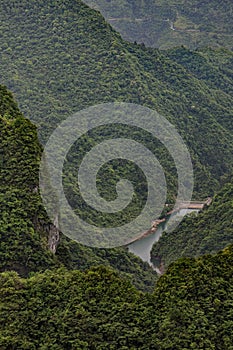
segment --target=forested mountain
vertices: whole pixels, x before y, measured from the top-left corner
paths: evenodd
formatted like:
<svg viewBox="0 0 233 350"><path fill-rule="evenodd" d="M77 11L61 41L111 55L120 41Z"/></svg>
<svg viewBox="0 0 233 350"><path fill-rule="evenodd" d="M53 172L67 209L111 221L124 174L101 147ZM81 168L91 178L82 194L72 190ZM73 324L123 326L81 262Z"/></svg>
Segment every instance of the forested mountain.
<svg viewBox="0 0 233 350"><path fill-rule="evenodd" d="M44 208L39 193L39 166L42 148L38 140L36 128L31 122L23 117L9 92L4 87L0 86L0 122L1 126L0 133L0 196L1 200L0 223L0 271L15 270L22 276L27 276L32 272L57 268L62 265L70 269L84 269L96 265L105 265L112 266L126 276L140 289L150 291L156 279L156 275L148 265L122 248L106 250L88 248L71 241L62 235L50 221Z"/></svg>
<svg viewBox="0 0 233 350"><path fill-rule="evenodd" d="M0 91L0 350L120 349L165 350L213 349L232 350L233 249L232 244L232 172L233 168L232 69L233 53L227 49L202 49L192 51L184 47L170 49L164 52L141 45L125 42L104 19L100 13L89 8L79 0L15 0L11 2L0 0L0 72L1 80ZM49 219L42 203L39 186L39 167L43 148L38 139L36 124L39 129L39 138L45 144L51 133L59 123L73 113L95 104L114 101L121 101L141 104L157 111L175 125L188 147L193 161L195 176L194 197L201 199L216 192L212 204L197 216L190 216L173 232L164 235L158 245L154 247L152 256L155 263L162 260L166 267L166 273L159 278L149 266L124 248L104 249L86 247L65 237ZM69 195L70 184L75 183L70 198L77 211L81 208L79 198L72 195L76 191L75 172L84 152L107 136L109 132L102 129L88 134L73 146L64 165L64 187ZM145 135L145 144L154 152L164 169L168 186L168 203L174 203L177 183L173 160L164 147L146 134L139 135L125 126L116 130L117 135L141 141ZM114 164L107 165L101 181L104 185L100 192L104 197L112 199L115 194L113 186L122 175L132 180L132 165L122 163L120 167L123 172L119 175ZM206 2L201 7L197 5L197 10L190 6L180 15L181 7L173 14L174 25L191 25L188 19L201 28ZM226 13L228 2L217 4L214 0L210 30L215 30L215 15L221 13L223 36L230 27ZM138 199L143 199L146 193L142 191L145 180L134 171L141 184ZM96 225L103 223L104 217L99 214L96 218ZM139 11L144 2L135 2Z"/></svg>
<svg viewBox="0 0 233 350"><path fill-rule="evenodd" d="M229 0L224 1L212 0L201 1L197 0L153 0L149 1L137 0L85 0L84 2L93 8L98 9L112 26L127 40L134 42L143 43L147 46L154 47L158 47L162 49L184 45L192 49L196 49L197 47L210 46L215 47L220 46L224 46L232 49L233 45L232 38L232 2Z"/></svg>
<svg viewBox="0 0 233 350"><path fill-rule="evenodd" d="M49 227L49 223L45 211L42 206L40 197L38 191L39 182L38 176L41 151L41 147L37 139L37 134L35 126L28 120L24 118L18 109L11 95L5 88L1 86L0 91L0 122L1 126L0 131L0 195L1 200L0 223L0 270L3 271L13 269L25 276L31 271L43 270L56 265L56 261L52 253L47 249L48 243L48 236L39 224L39 218L41 218L41 226L43 222Z"/></svg>
<svg viewBox="0 0 233 350"><path fill-rule="evenodd" d="M233 243L233 183L231 177L231 182L224 185L220 191L214 198L213 203L198 214L192 214L184 219L177 229L172 232L163 234L158 243L155 244L151 253L154 264L160 264L161 262L167 266L172 262L183 256L186 257L194 257L209 253L215 253L227 246L228 243Z"/></svg>
<svg viewBox="0 0 233 350"><path fill-rule="evenodd" d="M156 110L174 124L187 143L192 157L195 170L195 198L203 198L212 194L218 186L221 176L231 173L233 164L232 117L231 91L232 83L232 52L225 50L218 50L213 54L215 58L212 63L212 51L192 52L183 48L182 58L187 56L187 63L179 60L180 50L163 53L155 49L147 49L143 46L126 43L106 22L100 13L90 9L79 0L59 1L16 1L10 4L3 0L0 5L1 32L0 45L2 52L0 70L3 83L14 92L23 113L38 125L41 138L44 142L58 123L73 113L91 105L104 102L121 101L140 104ZM173 202L175 194L175 179L176 173L164 149L153 143L153 149L157 154L166 174L169 188L168 203ZM69 168L68 183L73 182L72 163ZM196 61L200 68L195 72ZM77 144L75 154L79 149ZM206 74L208 79L202 78ZM198 74L199 69L203 74Z"/></svg>
<svg viewBox="0 0 233 350"><path fill-rule="evenodd" d="M80 1L72 0L66 1L38 1L16 1L10 4L3 0L0 5L1 29L0 46L2 50L0 70L3 83L12 89L23 113L39 126L40 138L45 142L51 132L59 122L71 114L91 105L104 102L120 101L137 103L155 109L175 125L187 144L193 160L195 180L194 197L201 199L213 194L220 185L222 177L232 173L233 164L232 78L232 67L233 53L225 49L205 49L193 52L183 47L162 52L139 45L126 43L105 21L99 13L90 9ZM94 142L104 139L105 134L102 129L100 134L91 134L88 143L86 137L73 147L72 161L64 170L65 175L64 184L73 206L79 212L82 206L79 197L72 194L78 192L75 167L82 157L82 153ZM176 190L176 171L167 151L153 140L149 140L149 145L160 161L165 171L168 188L168 203L173 203ZM106 178L111 177L117 181L119 174L111 164L106 170ZM102 195L114 197L115 192L103 186ZM98 224L104 220L104 216L98 215L90 218ZM123 177L135 171L128 166L124 166ZM125 127L122 136L133 134ZM145 193L139 192L138 198L142 200ZM74 184L74 191L70 193L70 183ZM69 242L68 252L74 246ZM59 248L64 255L68 250ZM139 188L144 188L141 182Z"/></svg>
<svg viewBox="0 0 233 350"><path fill-rule="evenodd" d="M37 273L27 279L20 278L15 272L5 272L0 275L0 346L2 350L16 349L21 350L33 350L52 349L56 350L71 349L114 349L173 350L208 349L231 350L233 342L232 325L232 300L233 252L231 247L214 256L206 256L197 260L187 259L180 260L172 265L164 276L160 278L152 294L144 294L136 290L128 281L121 279L111 270L102 267L94 268L85 272L60 269L43 273Z"/></svg>
<svg viewBox="0 0 233 350"><path fill-rule="evenodd" d="M55 256L47 248L48 235L53 233L53 226L48 220L38 193L38 167L41 151L35 128L30 121L23 117L7 89L1 86L0 93L1 127L1 204L0 225L1 229L0 260L1 264L0 283L0 347L4 350L23 349L128 349L195 349L204 348L231 349L232 339L231 325L232 321L232 263L233 255L232 246L213 256L205 256L196 260L184 258L170 266L166 274L159 279L152 294L140 292L130 283L129 278L138 288L151 290L152 274L147 267L131 255L120 249L108 250L100 250L83 247L63 237ZM208 226L218 212L219 225L212 234L219 233L224 228L227 237L227 227L231 230L232 206L232 186L226 184L220 195L216 196L213 206L200 215L200 223L208 215L209 221L204 223L205 229L213 229L215 224ZM111 265L117 268L121 275L109 267L99 266L100 264ZM6 270L16 270L19 274Z"/></svg>

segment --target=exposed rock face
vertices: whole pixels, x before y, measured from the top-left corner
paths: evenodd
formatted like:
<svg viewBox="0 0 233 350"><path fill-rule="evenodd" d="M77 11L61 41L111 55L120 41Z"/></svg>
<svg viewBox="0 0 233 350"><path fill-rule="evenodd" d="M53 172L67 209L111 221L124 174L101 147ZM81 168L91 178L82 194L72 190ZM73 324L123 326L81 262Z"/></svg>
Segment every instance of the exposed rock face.
<svg viewBox="0 0 233 350"><path fill-rule="evenodd" d="M60 235L61 233L58 227L58 216L57 214L53 222L48 222L38 219L38 217L34 218L33 223L34 227L37 232L44 232L46 235L47 245L49 250L54 254L56 253L57 248L60 241Z"/></svg>
<svg viewBox="0 0 233 350"><path fill-rule="evenodd" d="M59 243L60 237L60 232L58 228L58 216L57 214L54 220L54 223L47 226L49 228L47 229L48 235L48 246L51 252L56 253L57 247Z"/></svg>
<svg viewBox="0 0 233 350"><path fill-rule="evenodd" d="M48 239L48 246L51 252L56 253L56 250L59 243L60 235L59 231L55 226L51 224L49 228Z"/></svg>

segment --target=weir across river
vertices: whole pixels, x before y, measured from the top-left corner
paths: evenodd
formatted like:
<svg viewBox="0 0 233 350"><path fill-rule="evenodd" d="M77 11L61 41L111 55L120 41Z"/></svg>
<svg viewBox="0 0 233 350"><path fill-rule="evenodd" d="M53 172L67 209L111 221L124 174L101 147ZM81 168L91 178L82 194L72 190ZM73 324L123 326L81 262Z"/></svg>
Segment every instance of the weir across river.
<svg viewBox="0 0 233 350"><path fill-rule="evenodd" d="M209 206L211 203L213 198L209 197L204 201L195 201L185 202L181 202L171 211L166 214L169 215L170 215L182 209L194 209L201 210L205 207L203 206Z"/></svg>

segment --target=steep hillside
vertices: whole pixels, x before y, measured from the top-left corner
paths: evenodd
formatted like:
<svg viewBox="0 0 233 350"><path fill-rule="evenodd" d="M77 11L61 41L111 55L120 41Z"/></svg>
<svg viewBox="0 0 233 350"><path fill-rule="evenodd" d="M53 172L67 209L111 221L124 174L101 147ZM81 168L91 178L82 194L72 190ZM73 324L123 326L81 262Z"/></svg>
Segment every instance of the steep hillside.
<svg viewBox="0 0 233 350"><path fill-rule="evenodd" d="M232 157L233 149L232 135L226 126L232 113L232 98L230 92L219 86L212 86L189 67L168 54L136 45L125 43L121 38L105 21L99 13L90 9L79 0L59 1L15 1L12 5L3 0L0 5L0 14L1 28L0 47L2 51L0 70L2 80L14 93L24 114L38 125L41 138L44 143L56 125L71 114L91 105L99 103L117 101L131 102L151 107L169 119L176 127L185 140L192 156L195 170L195 198L203 198L212 194L218 185L221 176L232 171L233 163ZM165 171L169 188L168 202L173 203L176 189L175 180L176 172L164 150L153 141L152 145ZM210 68L214 73L215 80L232 82L227 71L221 70L222 63L215 59L211 65L211 53L205 54ZM227 51L223 53L227 61L232 53ZM74 152L77 155L80 148L78 143ZM190 56L196 57L196 53L188 52ZM73 168L72 163L68 173ZM73 179L68 178L68 184Z"/></svg>
<svg viewBox="0 0 233 350"><path fill-rule="evenodd" d="M2 350L15 349L19 350L66 349L117 349L165 350L212 349L227 350L232 349L233 338L232 331L232 307L233 293L232 289L233 255L232 246L214 257L206 256L197 260L183 259L172 265L164 276L159 279L153 294L149 295L137 291L128 281L120 279L114 271L101 267L84 272L61 269L34 275L28 279L21 279L16 273L10 272L0 274L0 346Z"/></svg>
<svg viewBox="0 0 233 350"><path fill-rule="evenodd" d="M11 88L20 108L6 88L0 85L0 350L89 350L104 349L175 350L204 349L233 350L232 318L233 290L233 249L232 232L233 196L232 173L233 169L232 78L232 53L225 49L205 49L193 52L183 47L162 52L126 42L110 27L99 13L90 9L79 0L16 0L12 1L0 0L0 74L2 83ZM59 123L73 113L99 102L123 101L141 104L156 110L176 126L190 150L195 172L195 197L200 198L210 195L220 188L211 205L197 216L188 216L174 232L164 235L152 252L154 263L165 263L166 272L159 278L149 266L123 248L101 249L86 247L65 237L49 219L42 204L39 187L39 167L42 151L35 126L29 119L38 125L41 139L45 143L50 134ZM63 171L64 188L77 211L82 209L79 201L76 170L84 153L97 143L112 136L130 137L146 145L157 157L165 171L169 191L167 199L171 204L176 194L176 172L173 161L165 148L145 132L141 134L125 125L115 129L115 134L109 129L92 130L73 145L66 159ZM101 168L98 189L102 196L111 199L116 195L115 184L122 176L133 181L140 180L138 198L142 202L147 193L144 186L145 179L132 165L120 161ZM212 1L215 12L222 12L223 4ZM207 1L194 19L201 22L201 14L207 6ZM96 225L104 223L104 216L93 217ZM190 20L193 12L191 7L184 13ZM212 11L213 20L210 25L216 22Z"/></svg>
<svg viewBox="0 0 233 350"><path fill-rule="evenodd" d="M203 348L227 350L232 348L233 341L231 329L232 301L232 280L233 252L232 246L213 256L205 256L196 260L190 259L181 259L170 266L167 272L159 281L155 290L155 305L157 305L154 314L158 309L161 316L157 336L154 336L152 343L157 345L159 349L199 349ZM160 339L156 343L156 337Z"/></svg>
<svg viewBox="0 0 233 350"><path fill-rule="evenodd" d="M150 291L156 281L156 275L148 265L123 249L104 250L87 248L69 240L60 233L50 221L43 206L39 193L39 166L42 148L38 140L36 127L21 114L12 96L4 87L0 86L0 204L0 271L15 270L22 276L27 276L32 272L56 268L60 266L65 266L70 269L79 269L83 270L89 267L97 265L105 265L114 267L130 280L140 289Z"/></svg>
<svg viewBox="0 0 233 350"><path fill-rule="evenodd" d="M155 244L152 251L152 259L155 264L159 264L162 262L167 266L172 262L176 260L180 257L194 257L209 253L215 253L227 246L228 243L233 243L233 182L225 184L219 193L217 193L212 204L197 215L196 214L192 214L184 219L184 220L177 229L170 233L164 233L157 244Z"/></svg>
<svg viewBox="0 0 233 350"><path fill-rule="evenodd" d="M214 50L210 48L206 48L198 51L193 52L183 47L166 51L168 56L168 57L174 61L180 64L187 69L193 75L208 86L212 94L218 101L221 100L221 104L228 108L230 101L228 97L233 95L233 86L232 82L233 72L233 53L230 51L223 48ZM228 131L233 132L233 121L232 114L225 113L224 115L216 114L217 121Z"/></svg>
<svg viewBox="0 0 233 350"><path fill-rule="evenodd" d="M49 267L54 267L56 264L56 260L51 252L47 249L48 243L48 235L39 223L39 218L49 230L49 223L41 202L38 192L38 174L41 151L41 147L38 142L36 129L29 120L25 119L19 111L11 95L2 85L0 88L0 126L0 204L1 208L0 213L0 271L13 269L25 276L31 271L44 270Z"/></svg>
<svg viewBox="0 0 233 350"><path fill-rule="evenodd" d="M127 0L85 0L84 2L90 6L100 11L111 25L127 40L134 42L143 43L147 46L165 48L184 45L192 49L204 46L213 46L211 47L224 46L231 49L233 47L232 36L232 4L230 0L224 1L220 1L216 0L212 1L208 0L202 1L196 0L182 1L173 0L145 1L137 0L133 1Z"/></svg>

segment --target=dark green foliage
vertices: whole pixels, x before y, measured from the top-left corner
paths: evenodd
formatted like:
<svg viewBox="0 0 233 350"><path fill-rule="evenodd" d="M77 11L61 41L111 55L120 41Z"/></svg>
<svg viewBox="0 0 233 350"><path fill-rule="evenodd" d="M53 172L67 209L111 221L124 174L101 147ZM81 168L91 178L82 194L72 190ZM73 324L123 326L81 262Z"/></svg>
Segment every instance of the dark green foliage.
<svg viewBox="0 0 233 350"><path fill-rule="evenodd" d="M215 256L204 256L196 260L190 259L182 259L171 265L167 272L159 281L155 290L155 303L161 315L159 331L157 337L161 339L158 344L158 349L232 349L233 340L231 331L232 323L232 257L232 246L219 253Z"/></svg>
<svg viewBox="0 0 233 350"><path fill-rule="evenodd" d="M1 275L1 300L5 300L5 311L8 306L17 311L17 317L13 319L10 314L8 320L3 309L0 318L1 328L0 341L1 349L36 349L103 349L109 346L115 349L125 346L135 346L141 339L138 327L134 327L128 322L138 314L137 303L140 299L140 294L126 281L118 278L113 271L101 267L84 273L77 271L68 272L64 269L53 272L47 272L43 275L35 275L27 280L23 280L12 273ZM16 294L13 293L16 288Z"/></svg>
<svg viewBox="0 0 233 350"><path fill-rule="evenodd" d="M0 16L1 28L0 47L2 51L0 70L2 80L15 94L22 111L38 125L41 138L44 142L58 123L72 114L86 107L104 102L121 101L136 103L155 109L175 125L189 147L195 170L195 187L194 196L199 199L213 194L218 185L221 176L232 171L232 155L233 151L231 121L232 110L230 64L233 55L228 51L213 53L209 51L197 53L178 51L174 54L146 48L142 45L127 44L105 21L99 13L90 9L80 1L16 1L10 5L5 0L0 3ZM149 140L154 152L159 155L167 178L168 188L168 202L173 204L176 192L176 172L165 150L153 140ZM80 143L73 149L72 160L75 163L80 150ZM195 71L193 67L197 60L201 72L206 71L207 78ZM71 163L67 177L68 187L73 180ZM188 64L184 64L183 60L178 57L188 56ZM72 193L79 193L75 183ZM79 206L79 201L74 198L74 205ZM94 216L93 220L102 221ZM108 193L104 187L102 193ZM91 136L99 138L99 134ZM89 140L91 146L93 141Z"/></svg>
<svg viewBox="0 0 233 350"><path fill-rule="evenodd" d="M152 250L152 259L155 263L161 261L167 266L172 262L183 256L193 257L202 255L208 253L215 253L227 246L229 243L233 243L233 224L232 220L233 216L233 184L228 182L215 197L213 203L197 215L196 214L192 214L184 219L180 226L172 232L163 234L158 243L155 244Z"/></svg>
<svg viewBox="0 0 233 350"><path fill-rule="evenodd" d="M84 270L93 266L101 265L110 266L118 271L121 275L129 280L140 290L148 292L152 291L157 280L157 274L150 268L148 264L144 262L139 258L128 252L126 248L102 249L92 248L83 246L62 236L61 241L56 254L66 267L70 269L75 269Z"/></svg>
<svg viewBox="0 0 233 350"><path fill-rule="evenodd" d="M133 0L85 0L84 2L90 6L101 11L101 12L111 25L127 40L134 42L143 43L147 46L165 48L185 45L190 48L194 48L206 46L224 46L231 49L233 47L232 38L232 2L229 0L222 1L216 0L201 1L197 0L183 0L179 1L169 0L153 0L149 1Z"/></svg>
<svg viewBox="0 0 233 350"><path fill-rule="evenodd" d="M194 196L199 199L213 194L220 183L223 176L232 172L233 162L232 126L231 71L232 53L226 50L203 50L195 53L183 48L163 53L143 46L125 43L115 31L108 25L100 14L90 9L79 1L16 1L10 4L4 0L0 5L1 9L0 14L1 29L0 46L2 50L0 70L2 79L14 92L24 113L36 122L44 141L57 124L72 113L86 107L100 102L123 101L138 103L154 108L169 119L177 128L189 147L193 162L195 174L195 189ZM11 172L7 173L7 167L2 167L2 183L7 186L17 185L16 202L21 203L23 218L27 217L28 223L44 241L43 246L47 247L47 232L44 228L49 222L42 208L37 191L38 181L37 176L40 146L32 140L36 139L35 130L28 121L22 120L14 102L9 108L6 103L10 97L2 97L3 110L2 132L13 133L14 146L5 147L0 160L6 162ZM146 143L155 153L162 165L166 174L169 191L167 201L173 204L176 192L176 172L165 148L150 139L146 139ZM82 251L77 245L63 243L58 249L62 263L73 266L86 265L89 258L102 262L102 252L99 253L101 259L93 257L93 252L89 250L85 254L84 263L80 262L76 265L77 255L73 250ZM117 170L110 181L111 189L108 193L109 186L100 188L102 195L115 196L115 183L119 176ZM68 189L74 178L72 165L67 164L67 177L64 181ZM80 154L80 143L70 156L75 163ZM92 140L84 140L85 148L94 143L101 135L92 135ZM143 180L139 185L141 199L145 195ZM9 120L10 113L17 113L17 120ZM108 174L113 171L110 165L104 179L109 179ZM103 218L100 214L95 223L102 224ZM79 211L79 202L74 197L74 205ZM124 167L123 176L131 169ZM21 191L21 185L26 186L25 192ZM19 150L21 141L25 145ZM74 181L75 186L72 193L78 190ZM4 154L9 154L9 160ZM152 273L149 279L153 280Z"/></svg>
<svg viewBox="0 0 233 350"><path fill-rule="evenodd" d="M89 349L153 349L170 350L209 349L232 350L232 302L233 250L232 246L212 257L206 255L197 259L183 258L169 267L166 274L159 279L152 294L141 293L131 283L143 291L151 291L156 279L155 273L145 264L124 249L97 249L84 247L62 236L55 256L49 251L47 242L51 224L41 203L38 187L38 169L42 150L37 138L36 127L21 115L12 97L4 87L0 87L0 327L0 350ZM127 44L106 24L101 15L90 10L79 1L21 1L7 2L3 0L0 5L1 34L0 41L2 52L0 70L4 82L13 89L24 112L39 124L44 141L56 125L71 113L96 103L116 100L140 103L156 109L174 123L188 144L194 162L196 181L195 196L204 196L213 192L232 171L232 145L231 67L232 53L224 50L204 50L193 53L183 48L164 53L141 46ZM210 251L214 252L231 242L232 224L232 184L227 184L215 198L214 203L196 218L188 218L176 232L181 248L187 249L184 255L202 254ZM162 146L146 138L147 143L159 154L170 184L169 200L174 200L175 188L174 165ZM114 195L114 186L119 174L112 180L103 171L102 175L111 187L110 199ZM73 168L67 164L67 180L73 180ZM94 134L84 147L88 147L102 135ZM75 156L80 144L67 158ZM102 195L107 196L106 188L100 188ZM111 171L114 164L108 164ZM124 164L123 171L129 170Z"/></svg>
<svg viewBox="0 0 233 350"><path fill-rule="evenodd" d="M147 295L137 291L128 281L119 278L116 273L104 267L94 268L85 272L60 269L55 272L49 271L42 274L35 274L28 279L19 278L16 273L9 272L0 274L0 345L2 350L11 349L23 350L62 349L136 349L147 350L151 349L170 350L211 349L232 350L232 302L233 296L232 281L233 251L230 247L214 257L206 256L197 260L183 259L172 265L164 276L160 278L152 295Z"/></svg>
<svg viewBox="0 0 233 350"><path fill-rule="evenodd" d="M54 268L64 265L71 269L84 269L96 265L109 265L121 272L123 276L127 276L139 289L151 291L156 279L156 275L148 265L123 249L105 250L87 248L62 236L57 252L55 256L48 250L48 237L51 228L51 224L43 207L39 193L39 165L42 148L38 141L36 127L28 120L23 117L9 92L4 87L0 86L0 108L2 115L0 119L0 241L0 271L15 270L22 276L27 276L32 272Z"/></svg>
<svg viewBox="0 0 233 350"><path fill-rule="evenodd" d="M1 86L0 107L1 112L0 121L0 230L0 271L13 269L17 271L23 276L28 275L30 271L35 271L42 270L56 265L54 257L47 249L47 238L43 230L39 230L39 221L42 217L46 223L46 216L38 192L38 176L41 147L38 142L36 129L29 120L25 119L19 111L11 95L5 88Z"/></svg>

